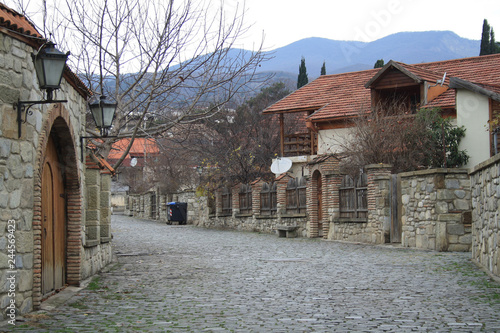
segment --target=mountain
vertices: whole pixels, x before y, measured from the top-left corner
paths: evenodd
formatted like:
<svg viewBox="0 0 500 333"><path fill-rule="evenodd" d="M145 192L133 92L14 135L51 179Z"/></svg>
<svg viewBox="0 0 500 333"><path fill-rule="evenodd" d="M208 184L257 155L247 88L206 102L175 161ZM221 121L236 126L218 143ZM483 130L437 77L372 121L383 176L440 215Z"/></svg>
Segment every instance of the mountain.
<svg viewBox="0 0 500 333"><path fill-rule="evenodd" d="M305 57L307 69L310 81L318 76L324 60L326 64L327 74L331 74L361 70L372 69L377 59L384 59L386 64L390 59L410 64L455 59L475 56L479 55L480 41L463 38L450 31L428 31L424 32L402 32L390 35L372 42L341 41L315 37L303 39L288 45L268 52L274 57L261 65L260 71L291 73L297 78L301 57Z"/></svg>

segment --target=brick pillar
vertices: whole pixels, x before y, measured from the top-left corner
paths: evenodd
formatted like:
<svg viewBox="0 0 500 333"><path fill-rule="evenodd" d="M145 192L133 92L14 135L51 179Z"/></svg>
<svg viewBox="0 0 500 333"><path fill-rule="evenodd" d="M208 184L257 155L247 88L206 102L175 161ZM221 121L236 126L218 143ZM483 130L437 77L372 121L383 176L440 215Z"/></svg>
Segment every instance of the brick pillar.
<svg viewBox="0 0 500 333"><path fill-rule="evenodd" d="M328 229L325 228L324 233L327 233L326 237L329 239L333 239L334 227L335 220L340 217L340 200L339 191L342 179L342 175L338 172L339 173L331 174L325 177L326 187L326 191L323 196L323 200L328 208Z"/></svg>
<svg viewBox="0 0 500 333"><path fill-rule="evenodd" d="M371 242L378 244L390 242L390 238L391 208L390 204L391 168L393 166L386 164L373 164L365 167L367 173L368 211L368 229L371 230Z"/></svg>
<svg viewBox="0 0 500 333"><path fill-rule="evenodd" d="M100 204L100 238L101 243L105 242L109 242L111 239L111 232L110 228L111 222L111 173L107 169L101 171Z"/></svg>
<svg viewBox="0 0 500 333"><path fill-rule="evenodd" d="M85 246L89 247L97 245L100 243L100 211L101 205L100 196L101 178L99 166L91 160L91 158L87 155L86 172L85 170L86 198L85 221Z"/></svg>
<svg viewBox="0 0 500 333"><path fill-rule="evenodd" d="M308 229L308 237L314 238L318 237L319 233L318 226L318 214L317 191L317 180L311 178L313 177L308 177L307 182L306 195L308 223L309 228ZM311 175L315 171L309 170Z"/></svg>
<svg viewBox="0 0 500 333"><path fill-rule="evenodd" d="M260 193L261 194L262 187L265 182L261 180L256 180L251 184L252 188L252 212L253 216L260 215L261 199Z"/></svg>
<svg viewBox="0 0 500 333"><path fill-rule="evenodd" d="M287 184L288 182L291 178L285 174L281 175L281 176L277 177L275 181L277 185L277 212L278 224L282 223L281 222L281 217L286 214L286 192Z"/></svg>

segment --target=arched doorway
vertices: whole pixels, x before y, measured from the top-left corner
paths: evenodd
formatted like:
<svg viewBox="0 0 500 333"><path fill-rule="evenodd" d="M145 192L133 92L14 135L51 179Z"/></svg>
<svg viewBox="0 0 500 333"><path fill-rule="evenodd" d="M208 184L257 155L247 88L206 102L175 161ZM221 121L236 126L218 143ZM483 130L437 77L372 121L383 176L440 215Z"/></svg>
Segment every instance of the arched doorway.
<svg viewBox="0 0 500 333"><path fill-rule="evenodd" d="M33 225L34 234L33 236L34 252L39 254L34 256L33 263L33 309L38 309L45 296L65 285L79 285L81 280L82 246L82 202L81 181L78 155L76 150L75 137L68 110L55 103L48 111L48 117L45 122L40 135L35 163L34 180Z"/></svg>
<svg viewBox="0 0 500 333"><path fill-rule="evenodd" d="M312 196L316 199L315 201L317 213L317 225L318 237L323 237L323 187L321 174L317 169L313 174L313 178L314 186L316 190L314 195Z"/></svg>
<svg viewBox="0 0 500 333"><path fill-rule="evenodd" d="M53 137L49 136L46 149L45 158L43 163L41 187L42 187L41 199L42 227L41 231L42 259L42 295L45 295L63 287L66 280L66 215L64 193L64 184L61 165Z"/></svg>

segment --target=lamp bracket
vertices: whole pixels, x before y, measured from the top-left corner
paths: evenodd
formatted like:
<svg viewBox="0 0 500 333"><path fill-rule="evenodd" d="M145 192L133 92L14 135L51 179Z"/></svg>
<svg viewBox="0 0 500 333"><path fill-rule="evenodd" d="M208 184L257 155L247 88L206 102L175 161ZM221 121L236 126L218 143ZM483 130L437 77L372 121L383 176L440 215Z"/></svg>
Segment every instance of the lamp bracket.
<svg viewBox="0 0 500 333"><path fill-rule="evenodd" d="M18 134L18 138L22 137L21 136L21 131L22 123L26 123L28 115L32 115L33 113L30 109L32 106L42 104L50 104L65 103L68 101L66 100L53 100L31 101L22 101L18 100L18 101L14 103L14 109L17 109ZM22 114L25 113L24 120L22 118Z"/></svg>
<svg viewBox="0 0 500 333"><path fill-rule="evenodd" d="M114 138L118 138L118 136L108 136L104 137L100 136L80 136L80 143L81 157L81 161L84 162L84 148L85 150L84 141L86 139L99 139Z"/></svg>

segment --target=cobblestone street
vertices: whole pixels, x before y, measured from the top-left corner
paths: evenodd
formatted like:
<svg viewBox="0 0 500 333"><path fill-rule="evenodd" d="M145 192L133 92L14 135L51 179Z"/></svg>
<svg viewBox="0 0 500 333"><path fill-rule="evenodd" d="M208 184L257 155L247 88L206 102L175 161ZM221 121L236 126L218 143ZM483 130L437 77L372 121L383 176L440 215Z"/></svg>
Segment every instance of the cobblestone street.
<svg viewBox="0 0 500 333"><path fill-rule="evenodd" d="M43 332L264 332L464 332L500 332L500 285L493 281L470 261L470 253L441 253L386 246L374 246L298 238L294 239L279 238L275 235L202 229L191 226L171 226L155 221L139 220L122 216L113 216L112 223L113 240L117 261L96 279L55 310L37 312L27 316L13 328L7 325L0 326L0 330Z"/></svg>

